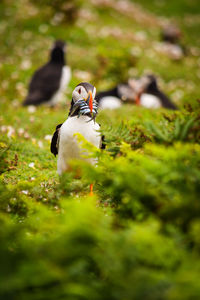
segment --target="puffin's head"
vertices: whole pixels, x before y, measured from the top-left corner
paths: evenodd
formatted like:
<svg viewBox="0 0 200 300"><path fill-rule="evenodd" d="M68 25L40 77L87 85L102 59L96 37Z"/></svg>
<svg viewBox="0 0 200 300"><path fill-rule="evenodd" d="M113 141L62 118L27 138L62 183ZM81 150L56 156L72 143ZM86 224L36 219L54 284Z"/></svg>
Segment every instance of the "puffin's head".
<svg viewBox="0 0 200 300"><path fill-rule="evenodd" d="M72 106L70 111L70 115L72 115L75 111L79 110L80 115L86 115L90 114L92 116L90 117L95 117L97 113L97 104L95 100L94 101L96 94L96 88L92 85L91 84L86 82L82 82L76 86L72 94Z"/></svg>
<svg viewBox="0 0 200 300"><path fill-rule="evenodd" d="M83 83L78 84L75 88L72 94L72 99L74 102L74 103L79 100L85 99L89 97L90 94L93 100L94 98L95 100L96 93L96 89L92 84L85 82L81 82Z"/></svg>
<svg viewBox="0 0 200 300"><path fill-rule="evenodd" d="M59 62L64 60L64 56L66 51L66 46L67 46L66 42L65 42L61 40L56 40L53 45L51 51L51 60L53 60L55 62Z"/></svg>
<svg viewBox="0 0 200 300"><path fill-rule="evenodd" d="M132 89L135 93L140 94L147 92L148 92L149 89L157 89L157 83L156 79L154 75L145 75L140 78L136 79L133 78L129 79L128 84Z"/></svg>
<svg viewBox="0 0 200 300"><path fill-rule="evenodd" d="M140 96L144 93L150 93L156 90L157 90L157 83L156 79L154 75L145 75L140 78L136 79L133 78L129 79L128 84L130 88L131 86L132 91L136 94L135 100L136 104L140 105Z"/></svg>

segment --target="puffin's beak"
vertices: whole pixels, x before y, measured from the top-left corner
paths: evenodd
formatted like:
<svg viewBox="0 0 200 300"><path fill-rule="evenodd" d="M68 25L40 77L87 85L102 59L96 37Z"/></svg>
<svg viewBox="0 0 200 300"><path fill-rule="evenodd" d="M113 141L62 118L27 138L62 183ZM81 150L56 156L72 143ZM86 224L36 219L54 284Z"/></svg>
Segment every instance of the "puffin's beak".
<svg viewBox="0 0 200 300"><path fill-rule="evenodd" d="M92 114L93 110L93 101L92 92L90 91L89 90L86 100L89 106L91 114Z"/></svg>
<svg viewBox="0 0 200 300"><path fill-rule="evenodd" d="M138 106L142 103L140 103L140 94L137 94L136 98L135 99L136 106L137 104Z"/></svg>

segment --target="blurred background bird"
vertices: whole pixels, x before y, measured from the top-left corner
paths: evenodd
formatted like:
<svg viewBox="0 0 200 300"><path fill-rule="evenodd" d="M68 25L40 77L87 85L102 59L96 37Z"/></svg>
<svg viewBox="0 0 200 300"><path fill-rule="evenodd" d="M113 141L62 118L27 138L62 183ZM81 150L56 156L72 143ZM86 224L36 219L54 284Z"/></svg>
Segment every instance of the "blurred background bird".
<svg viewBox="0 0 200 300"><path fill-rule="evenodd" d="M70 80L71 76L71 72L70 67L66 65L66 43L61 40L57 40L53 45L50 53L50 57L49 61L35 72L31 80L29 85L28 94L23 104L24 106L29 105L34 105L36 106L42 104L46 104L50 106L54 106L58 101L62 99L63 92L64 92Z"/></svg>
<svg viewBox="0 0 200 300"><path fill-rule="evenodd" d="M99 104L99 108L104 109L115 109L121 107L125 103L129 103L143 106L147 108L158 108L162 107L170 109L176 109L176 107L166 94L162 91L160 89L158 86L156 77L153 75L145 75L137 79L131 78L125 83L121 83L117 85L112 89L105 91L99 92L96 97Z"/></svg>
<svg viewBox="0 0 200 300"><path fill-rule="evenodd" d="M164 26L161 32L162 49L171 59L175 60L179 60L183 58L186 54L186 52L187 52L185 48L181 43L181 39L182 35L180 30L176 25L172 24L167 24L169 25Z"/></svg>

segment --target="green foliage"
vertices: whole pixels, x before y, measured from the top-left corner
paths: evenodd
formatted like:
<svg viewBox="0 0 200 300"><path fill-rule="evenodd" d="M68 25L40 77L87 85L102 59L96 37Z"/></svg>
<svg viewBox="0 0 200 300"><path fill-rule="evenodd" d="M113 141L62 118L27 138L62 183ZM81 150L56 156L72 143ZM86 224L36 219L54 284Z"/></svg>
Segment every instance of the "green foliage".
<svg viewBox="0 0 200 300"><path fill-rule="evenodd" d="M183 272L183 266L191 267L193 276L195 276L199 265L198 261L194 264L195 258L182 244L180 237L166 236L161 232L159 222L151 218L143 223L128 224L124 230L113 227L113 218L106 216L97 208L91 199L82 199L78 201L63 199L62 204L62 211L57 215L43 207L39 207L37 213L22 223L17 224L5 217L1 216L1 250L0 255L5 258L1 265L0 282L0 294L2 298L11 299L59 299L103 299L117 299L125 298L130 299L173 299L173 295L178 293L187 271ZM186 295L190 296L199 293L199 284L194 285L193 281L187 281L184 288ZM134 283L134 289L131 283Z"/></svg>
<svg viewBox="0 0 200 300"><path fill-rule="evenodd" d="M148 131L152 133L154 138L156 142L171 144L176 141L186 141L199 142L200 140L200 136L196 129L200 129L200 125L199 118L195 116L180 114L182 115L178 115L172 120L167 118L167 122L166 120L163 120L157 127L152 121L146 123L146 128L147 126Z"/></svg>
<svg viewBox="0 0 200 300"><path fill-rule="evenodd" d="M5 143L1 142L0 143L0 174L6 171L7 169L7 163L6 159L7 155L7 151L9 150L9 145L8 147Z"/></svg>
<svg viewBox="0 0 200 300"><path fill-rule="evenodd" d="M117 126L109 126L103 130L102 129L102 133L105 137L105 143L107 146L107 150L113 154L115 157L115 155L120 153L120 145L124 142L130 144L133 149L141 148L142 147L144 143L149 142L151 141L151 137L145 133L143 128L139 125L136 126L135 125L133 129L129 124L126 124L123 122Z"/></svg>
<svg viewBox="0 0 200 300"><path fill-rule="evenodd" d="M146 219L150 213L162 219L164 225L168 223L178 225L184 232L190 225L191 221L197 218L200 212L199 197L200 186L199 181L200 173L199 169L200 159L200 147L196 144L189 144L177 143L172 147L161 146L150 144L145 146L143 150L132 151L128 144L123 143L121 146L121 155L114 160L106 153L102 154L99 165L91 170L92 166L84 165L87 180L90 182L96 181L102 203L109 201L109 203L114 203L115 210L121 217L142 220Z"/></svg>

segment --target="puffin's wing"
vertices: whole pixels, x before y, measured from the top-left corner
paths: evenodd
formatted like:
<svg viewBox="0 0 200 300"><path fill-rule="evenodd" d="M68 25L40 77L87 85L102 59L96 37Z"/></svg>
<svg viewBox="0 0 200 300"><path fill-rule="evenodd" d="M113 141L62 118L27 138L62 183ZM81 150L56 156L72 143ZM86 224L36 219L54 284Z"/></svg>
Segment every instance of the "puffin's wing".
<svg viewBox="0 0 200 300"><path fill-rule="evenodd" d="M100 102L103 97L111 96L115 97L119 97L118 92L117 86L112 89L105 91L100 92L96 94L95 99L98 103Z"/></svg>
<svg viewBox="0 0 200 300"><path fill-rule="evenodd" d="M59 143L59 139L60 127L63 125L61 124L60 124L56 126L56 130L53 135L51 142L51 147L50 149L52 153L56 156L58 153Z"/></svg>
<svg viewBox="0 0 200 300"><path fill-rule="evenodd" d="M61 77L62 73L62 66L56 64L48 63L35 72L33 76L29 85L29 89L28 94L23 104L24 105L38 105L44 102L46 102L50 100L59 88L60 86Z"/></svg>
<svg viewBox="0 0 200 300"><path fill-rule="evenodd" d="M101 149L105 149L106 148L105 135L101 135L101 138L99 148ZM98 125L101 127L101 124Z"/></svg>
<svg viewBox="0 0 200 300"><path fill-rule="evenodd" d="M106 136L102 135L101 140L100 150L101 149L105 149L106 148L105 137Z"/></svg>
<svg viewBox="0 0 200 300"><path fill-rule="evenodd" d="M162 103L162 106L168 109L175 110L177 110L178 109L176 105L169 99L171 98L167 98L169 97L163 93L164 92L159 91L159 97Z"/></svg>

